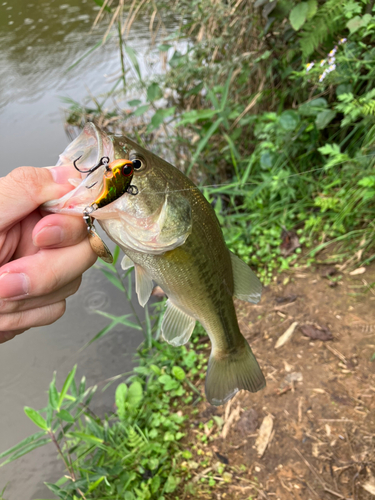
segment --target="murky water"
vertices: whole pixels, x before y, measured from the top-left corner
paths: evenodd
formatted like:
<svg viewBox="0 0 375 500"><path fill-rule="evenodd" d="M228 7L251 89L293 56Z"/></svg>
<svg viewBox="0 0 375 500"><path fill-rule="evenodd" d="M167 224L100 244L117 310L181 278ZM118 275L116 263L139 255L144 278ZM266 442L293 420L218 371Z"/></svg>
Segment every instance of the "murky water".
<svg viewBox="0 0 375 500"><path fill-rule="evenodd" d="M93 46L104 33L106 26L100 26L91 32L92 23L99 11L93 0L12 0L0 1L0 176L21 165L45 166L55 164L59 153L63 151L69 142L64 131L60 96L67 96L79 102L90 91L95 94L108 90L119 73L120 65L115 37L71 70L66 70ZM37 408L45 407L48 387L54 370L57 370L57 381L60 385L74 364L78 363L78 373L87 377L89 384L99 383L108 377L130 370L132 356L143 337L141 333L122 328L81 352L80 348L108 323L94 312L94 308L117 314L129 312L125 299L102 276L99 270L92 269L86 273L80 290L75 297L69 299L67 312L63 318L53 325L31 330L10 342L0 346L0 453L37 430L22 412L25 405ZM4 496L6 500L28 500L54 497L43 485L43 481L54 481L63 469L57 460L54 448L50 445L0 469L0 491L8 483ZM139 21L132 30L129 42L138 52L144 69L154 72L155 55L148 56L148 23ZM113 394L110 390L95 397L96 406L108 411L113 401Z"/></svg>

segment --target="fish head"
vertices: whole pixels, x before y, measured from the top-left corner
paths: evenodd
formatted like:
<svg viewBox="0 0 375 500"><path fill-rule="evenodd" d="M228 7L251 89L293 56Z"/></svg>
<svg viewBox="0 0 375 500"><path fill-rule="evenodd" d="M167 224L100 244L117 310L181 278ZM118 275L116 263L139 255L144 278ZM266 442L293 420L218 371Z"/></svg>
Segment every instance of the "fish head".
<svg viewBox="0 0 375 500"><path fill-rule="evenodd" d="M81 174L80 178L75 177L68 180L75 188L59 199L52 200L43 204L41 208L46 211L54 213L60 213L80 216L86 207L90 206L102 193L104 186L104 177L106 170L105 164L88 174L86 173L101 161L102 157L107 157L112 161L115 156L113 145L108 136L97 128L94 124L89 122L85 126L83 130L76 139L71 142L60 156L56 166L63 166L67 168L73 169L73 165Z"/></svg>
<svg viewBox="0 0 375 500"><path fill-rule="evenodd" d="M132 186L136 188L125 193L110 203L90 213L91 217L97 219L110 238L125 250L132 250L159 255L184 243L191 232L192 226L191 205L184 188L187 181L189 190L195 187L178 169L126 137L106 134L98 129L94 124L88 122L80 135L67 148L60 156L58 165L70 165L81 156L77 164L80 170L88 170L98 163L106 155L111 162L120 159L132 161L133 168ZM79 215L98 198L103 189L103 180L105 172L105 165L88 174L82 173L82 180L74 189L58 200L49 201L42 206L43 209L52 212Z"/></svg>

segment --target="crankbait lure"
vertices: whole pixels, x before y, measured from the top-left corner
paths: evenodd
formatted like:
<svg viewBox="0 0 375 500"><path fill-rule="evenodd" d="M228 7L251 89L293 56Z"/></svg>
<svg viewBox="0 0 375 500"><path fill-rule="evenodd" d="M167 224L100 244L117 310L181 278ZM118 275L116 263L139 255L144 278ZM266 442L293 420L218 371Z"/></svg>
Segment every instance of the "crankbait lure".
<svg viewBox="0 0 375 500"><path fill-rule="evenodd" d="M103 189L97 198L88 206L83 210L83 218L87 225L89 242L94 252L106 262L113 263L113 256L105 243L97 233L93 224L92 212L107 205L120 197L127 192L132 195L137 195L138 191L137 187L130 184L134 173L134 166L132 160L121 159L115 160L109 164L109 157L102 157L98 164L88 170L80 170L75 163L82 157L78 157L73 163L74 167L81 173L87 173L89 175L102 166L105 166L105 171L103 177ZM96 182L86 188L90 189L98 183Z"/></svg>

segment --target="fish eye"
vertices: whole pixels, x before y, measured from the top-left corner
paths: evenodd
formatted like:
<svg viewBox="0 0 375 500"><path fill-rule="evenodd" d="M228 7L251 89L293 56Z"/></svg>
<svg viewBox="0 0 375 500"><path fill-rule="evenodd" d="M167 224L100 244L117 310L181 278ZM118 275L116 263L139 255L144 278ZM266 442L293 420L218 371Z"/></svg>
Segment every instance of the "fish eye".
<svg viewBox="0 0 375 500"><path fill-rule="evenodd" d="M122 173L124 176L128 176L132 174L133 172L133 166L128 164L126 164L122 169Z"/></svg>
<svg viewBox="0 0 375 500"><path fill-rule="evenodd" d="M144 167L145 167L145 163L142 159L138 158L135 158L131 160L133 164L134 169L139 171L141 169Z"/></svg>

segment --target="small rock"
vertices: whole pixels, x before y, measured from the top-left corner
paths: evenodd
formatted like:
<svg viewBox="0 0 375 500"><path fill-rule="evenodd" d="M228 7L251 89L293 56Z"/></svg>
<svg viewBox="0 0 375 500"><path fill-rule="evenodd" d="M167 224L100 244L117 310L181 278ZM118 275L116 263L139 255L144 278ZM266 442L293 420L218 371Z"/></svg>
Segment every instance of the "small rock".
<svg viewBox="0 0 375 500"><path fill-rule="evenodd" d="M253 409L252 409L245 411L238 422L237 427L240 432L245 435L252 433L257 429L258 425L258 416L257 412Z"/></svg>
<svg viewBox="0 0 375 500"><path fill-rule="evenodd" d="M306 325L301 325L300 328L302 332L305 336L315 340L323 340L321 341L333 340L333 336L330 330L326 326L322 326L309 324L304 324Z"/></svg>
<svg viewBox="0 0 375 500"><path fill-rule="evenodd" d="M276 304L283 304L290 303L294 302L297 298L297 296L295 295L289 295L285 296L277 296L275 299Z"/></svg>
<svg viewBox="0 0 375 500"><path fill-rule="evenodd" d="M217 457L220 461L222 463L227 464L225 465L229 464L229 461L227 457L223 455L218 452L215 452Z"/></svg>

